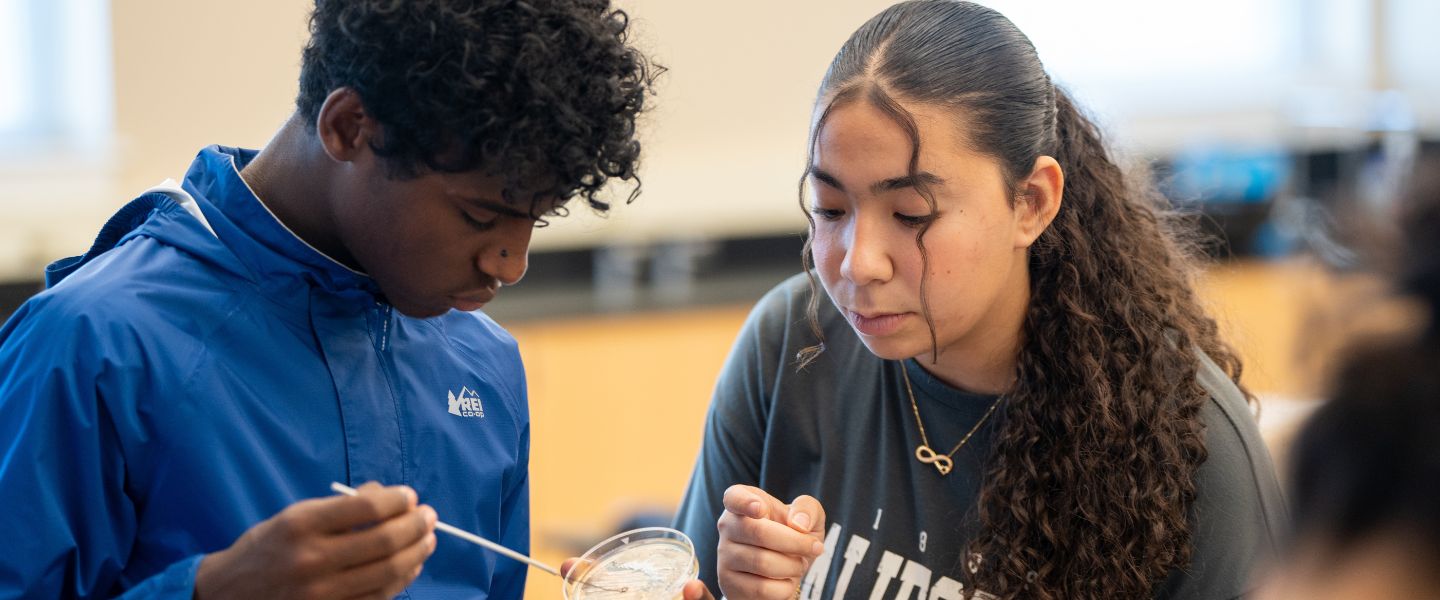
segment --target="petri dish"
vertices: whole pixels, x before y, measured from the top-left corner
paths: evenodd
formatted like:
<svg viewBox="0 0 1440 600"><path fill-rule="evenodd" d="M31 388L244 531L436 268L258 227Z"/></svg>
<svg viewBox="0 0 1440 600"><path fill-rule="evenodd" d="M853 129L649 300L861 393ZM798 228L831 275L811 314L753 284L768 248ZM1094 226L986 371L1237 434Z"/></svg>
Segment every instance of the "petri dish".
<svg viewBox="0 0 1440 600"><path fill-rule="evenodd" d="M624 598L634 600L672 600L681 597L684 585L689 581L698 577L699 569L692 542L683 532L664 527L652 527L626 531L604 540L583 554L563 580L563 593L566 600L604 600Z"/></svg>

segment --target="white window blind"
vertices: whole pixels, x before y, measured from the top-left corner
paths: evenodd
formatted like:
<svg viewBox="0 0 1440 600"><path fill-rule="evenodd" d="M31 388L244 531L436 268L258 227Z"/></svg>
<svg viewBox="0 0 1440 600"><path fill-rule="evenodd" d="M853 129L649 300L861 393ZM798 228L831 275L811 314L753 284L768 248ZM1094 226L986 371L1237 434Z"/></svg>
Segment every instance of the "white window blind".
<svg viewBox="0 0 1440 600"><path fill-rule="evenodd" d="M107 0L0 0L0 151L26 154L83 149L104 143L110 136L113 117L113 91L110 62L111 54Z"/></svg>

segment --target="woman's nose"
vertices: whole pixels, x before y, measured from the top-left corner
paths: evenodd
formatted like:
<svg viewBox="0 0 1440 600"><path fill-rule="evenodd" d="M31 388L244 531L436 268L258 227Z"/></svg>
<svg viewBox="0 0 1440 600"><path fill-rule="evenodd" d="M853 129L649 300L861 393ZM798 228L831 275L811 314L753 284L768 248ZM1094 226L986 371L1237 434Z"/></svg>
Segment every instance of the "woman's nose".
<svg viewBox="0 0 1440 600"><path fill-rule="evenodd" d="M873 282L888 281L893 275L893 265L886 242L873 225L866 223L864 219L856 218L845 232L845 256L841 265L841 275L856 285L862 285Z"/></svg>

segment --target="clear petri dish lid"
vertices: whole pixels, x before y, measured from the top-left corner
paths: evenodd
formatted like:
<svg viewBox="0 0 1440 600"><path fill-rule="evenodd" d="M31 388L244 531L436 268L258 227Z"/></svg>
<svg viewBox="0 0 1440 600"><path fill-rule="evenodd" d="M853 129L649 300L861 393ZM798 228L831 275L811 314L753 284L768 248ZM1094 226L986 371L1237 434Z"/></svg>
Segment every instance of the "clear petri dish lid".
<svg viewBox="0 0 1440 600"><path fill-rule="evenodd" d="M667 527L651 527L626 531L604 540L583 554L563 579L563 593L566 600L603 600L623 598L633 600L671 600L680 597L687 582L698 577L699 570L693 544L686 534Z"/></svg>

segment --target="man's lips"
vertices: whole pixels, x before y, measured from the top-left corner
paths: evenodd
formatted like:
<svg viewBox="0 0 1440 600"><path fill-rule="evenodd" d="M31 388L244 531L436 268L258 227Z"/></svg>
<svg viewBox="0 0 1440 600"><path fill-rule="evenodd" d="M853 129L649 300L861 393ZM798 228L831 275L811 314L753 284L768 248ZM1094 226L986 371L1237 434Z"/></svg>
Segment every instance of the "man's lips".
<svg viewBox="0 0 1440 600"><path fill-rule="evenodd" d="M467 312L477 310L495 299L495 293L492 292L488 293L451 296L452 305L455 309Z"/></svg>

